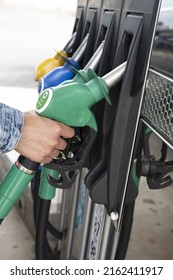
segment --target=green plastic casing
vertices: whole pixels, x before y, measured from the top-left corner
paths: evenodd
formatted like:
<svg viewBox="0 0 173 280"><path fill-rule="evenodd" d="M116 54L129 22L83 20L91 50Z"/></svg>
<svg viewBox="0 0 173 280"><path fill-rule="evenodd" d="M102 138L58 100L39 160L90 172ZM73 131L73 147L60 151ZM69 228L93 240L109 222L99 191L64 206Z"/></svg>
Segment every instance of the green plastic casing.
<svg viewBox="0 0 173 280"><path fill-rule="evenodd" d="M92 79L84 84L79 83L72 81L68 83L62 84L56 87L47 89L40 94L36 107L36 111L39 115L53 119L63 123L69 126L76 127L81 127L88 126L92 127L97 132L97 124L94 116L91 110L92 106L108 95L109 90L106 84L102 79L97 77Z"/></svg>
<svg viewBox="0 0 173 280"><path fill-rule="evenodd" d="M31 175L24 173L16 167L15 163L9 171L5 178L1 184L0 189L0 219L2 219L8 214L11 209L15 204L25 190L29 183L32 179L34 175L33 174Z"/></svg>
<svg viewBox="0 0 173 280"><path fill-rule="evenodd" d="M56 189L56 188L52 186L48 183L47 176L49 175L58 180L59 174L57 171L53 170L51 170L43 166L41 173L41 178L39 192L39 197L45 200L51 200L55 197Z"/></svg>

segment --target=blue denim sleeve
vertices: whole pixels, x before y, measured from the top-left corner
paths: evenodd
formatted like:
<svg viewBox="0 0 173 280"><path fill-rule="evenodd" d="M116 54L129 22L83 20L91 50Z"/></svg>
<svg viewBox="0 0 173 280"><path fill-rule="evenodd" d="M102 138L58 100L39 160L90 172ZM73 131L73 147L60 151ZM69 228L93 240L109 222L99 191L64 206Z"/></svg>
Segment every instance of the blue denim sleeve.
<svg viewBox="0 0 173 280"><path fill-rule="evenodd" d="M23 113L20 111L14 108L8 106L2 103L0 103L0 154L8 152L15 148L20 138L21 132L23 125Z"/></svg>

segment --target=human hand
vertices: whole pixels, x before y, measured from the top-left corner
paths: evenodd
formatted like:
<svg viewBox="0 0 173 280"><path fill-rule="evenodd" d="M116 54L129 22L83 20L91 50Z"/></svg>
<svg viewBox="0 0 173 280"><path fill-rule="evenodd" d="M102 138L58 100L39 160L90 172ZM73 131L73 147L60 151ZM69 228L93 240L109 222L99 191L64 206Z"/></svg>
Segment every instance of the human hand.
<svg viewBox="0 0 173 280"><path fill-rule="evenodd" d="M67 143L63 138L70 138L74 136L74 131L72 128L60 123L47 118L38 116L34 111L29 111L24 113L24 123L22 131L21 136L18 143L15 148L15 152L16 151L26 157L33 161L41 163L47 163L51 161L53 157L58 156L60 150L65 150Z"/></svg>

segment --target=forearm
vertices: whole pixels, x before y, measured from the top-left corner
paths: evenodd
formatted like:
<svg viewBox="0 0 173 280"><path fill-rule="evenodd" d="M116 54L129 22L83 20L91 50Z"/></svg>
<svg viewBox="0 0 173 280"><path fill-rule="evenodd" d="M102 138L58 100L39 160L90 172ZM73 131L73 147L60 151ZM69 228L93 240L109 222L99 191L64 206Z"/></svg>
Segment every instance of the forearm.
<svg viewBox="0 0 173 280"><path fill-rule="evenodd" d="M24 117L22 112L14 108L8 106L2 103L0 103L0 154L8 152L15 148L20 138L21 132L22 130Z"/></svg>

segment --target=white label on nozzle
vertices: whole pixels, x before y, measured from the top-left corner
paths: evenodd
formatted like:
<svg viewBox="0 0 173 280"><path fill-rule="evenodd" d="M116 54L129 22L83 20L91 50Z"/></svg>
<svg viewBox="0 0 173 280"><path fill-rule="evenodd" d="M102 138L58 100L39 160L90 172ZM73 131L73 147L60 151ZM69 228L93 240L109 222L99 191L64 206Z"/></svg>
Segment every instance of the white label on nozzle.
<svg viewBox="0 0 173 280"><path fill-rule="evenodd" d="M52 98L53 94L53 90L51 88L47 88L49 89L44 90L40 95L37 102L36 107L36 112L38 113L42 113L48 106Z"/></svg>

